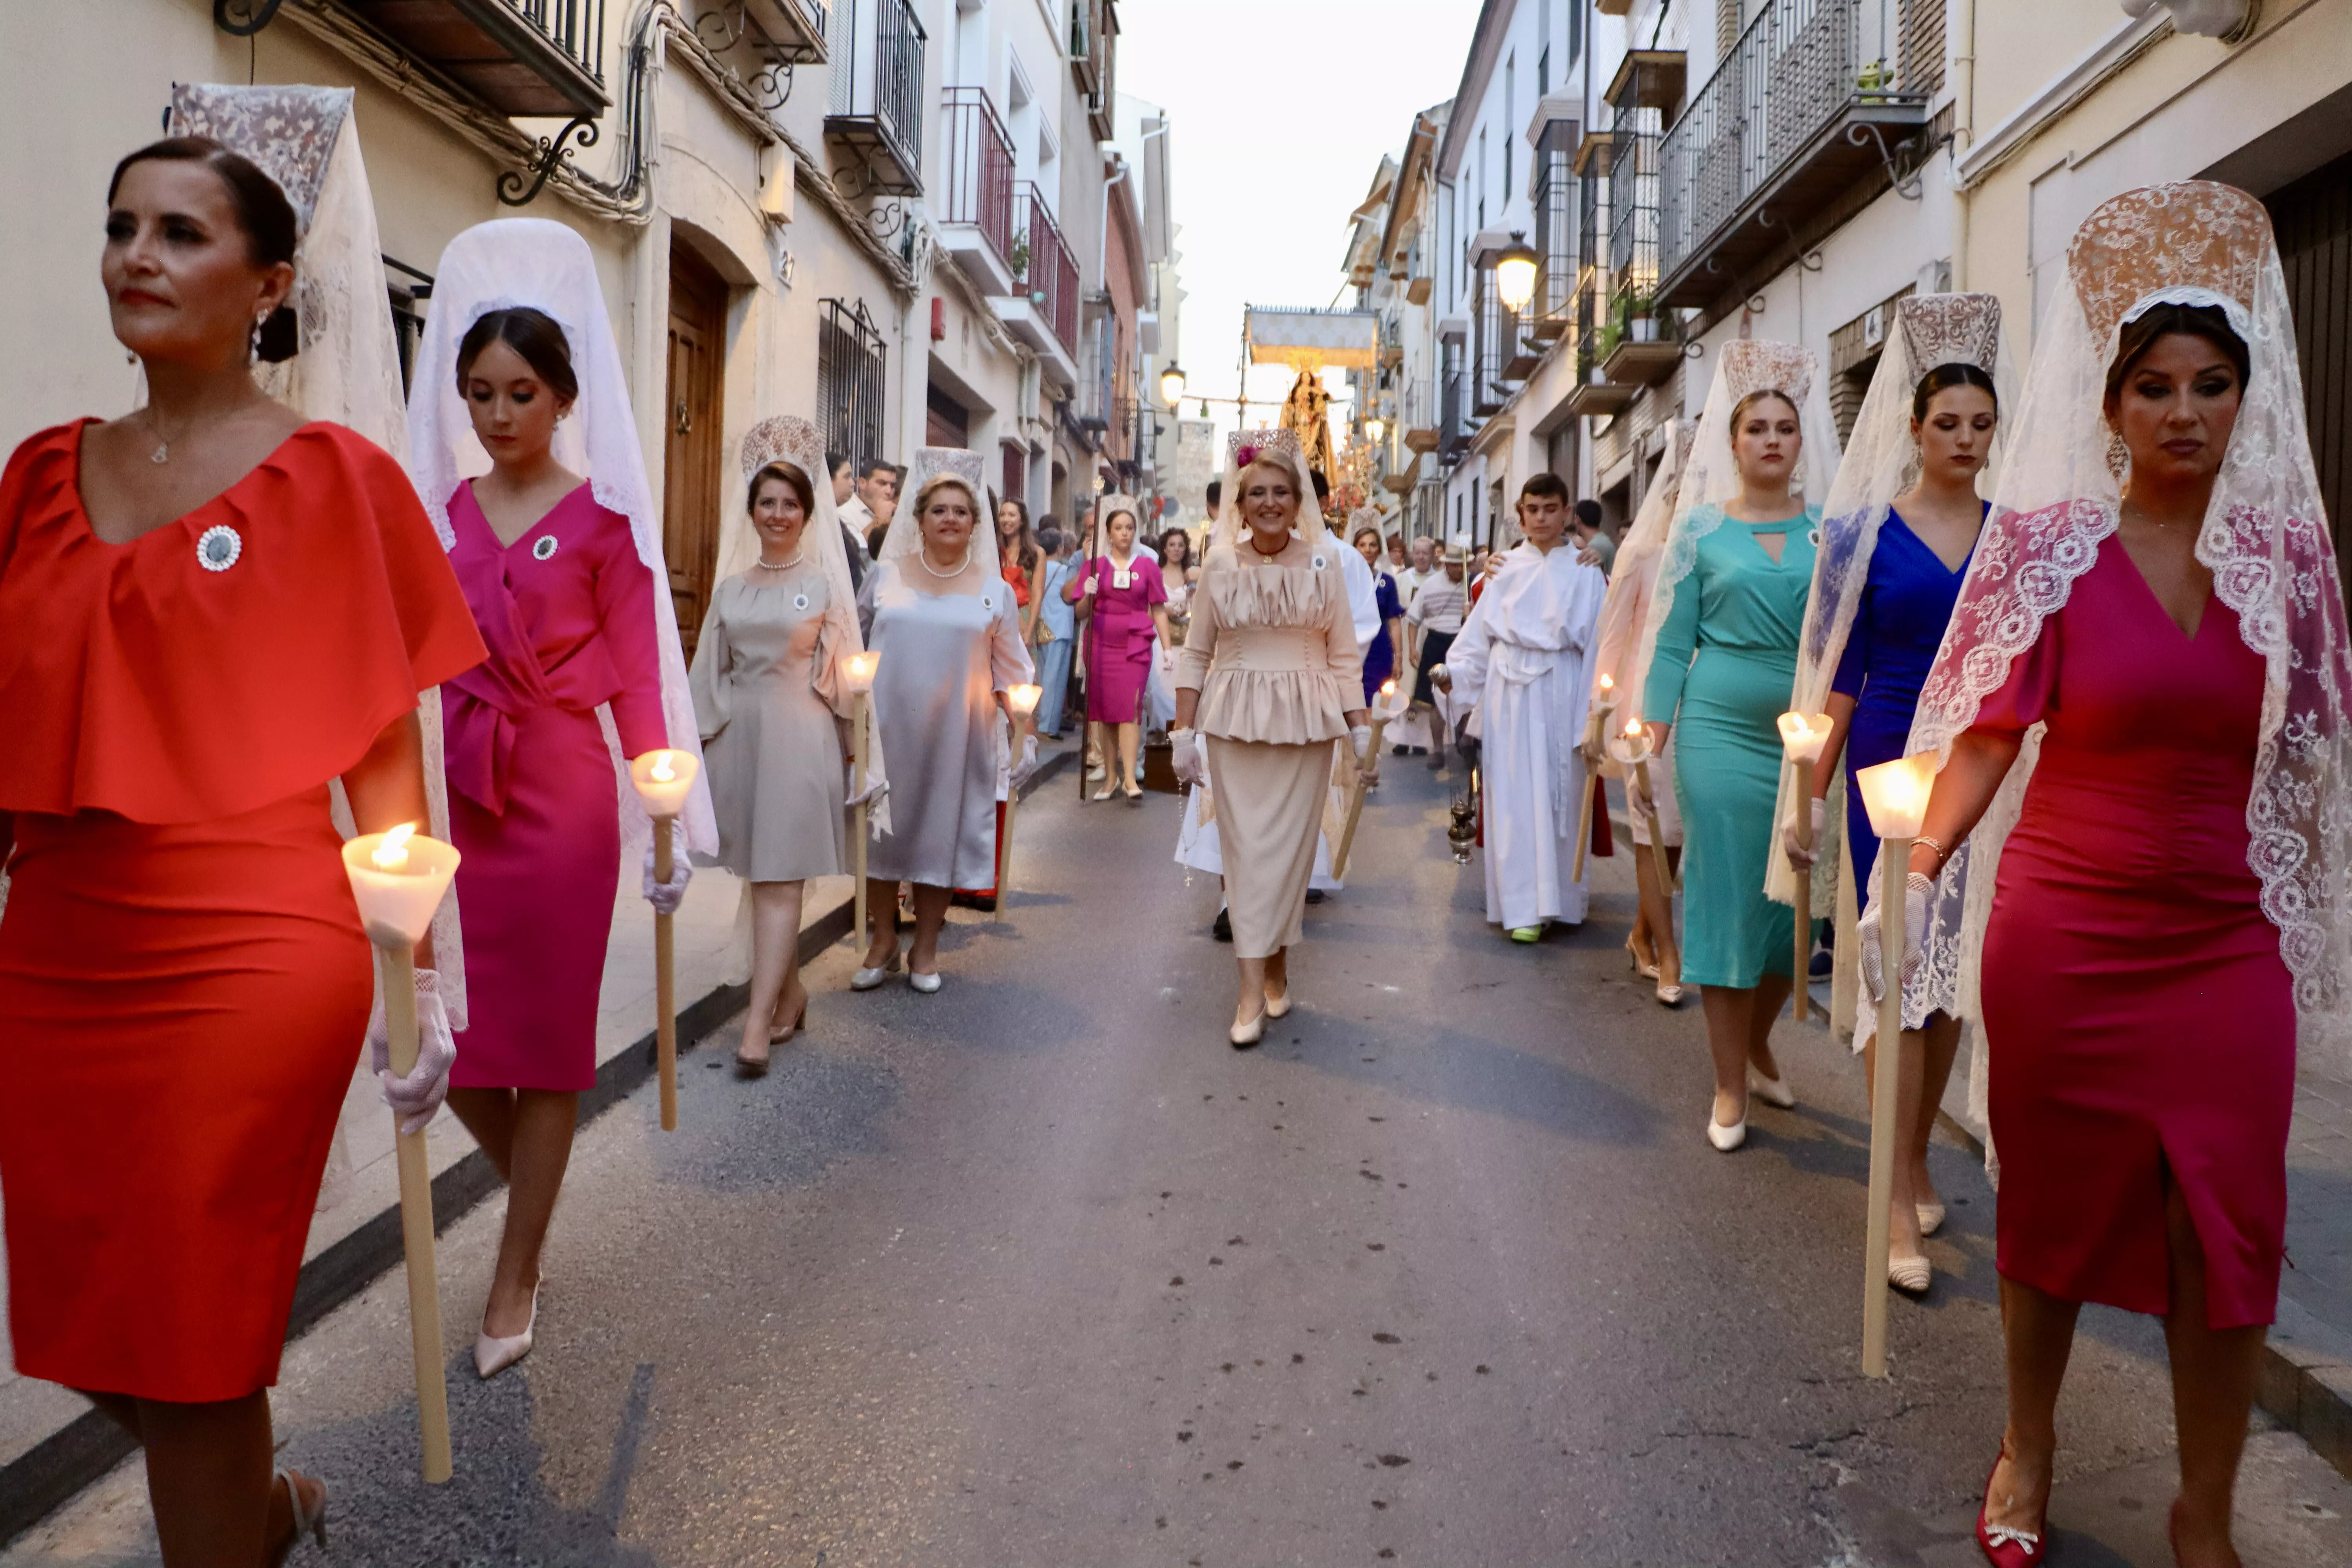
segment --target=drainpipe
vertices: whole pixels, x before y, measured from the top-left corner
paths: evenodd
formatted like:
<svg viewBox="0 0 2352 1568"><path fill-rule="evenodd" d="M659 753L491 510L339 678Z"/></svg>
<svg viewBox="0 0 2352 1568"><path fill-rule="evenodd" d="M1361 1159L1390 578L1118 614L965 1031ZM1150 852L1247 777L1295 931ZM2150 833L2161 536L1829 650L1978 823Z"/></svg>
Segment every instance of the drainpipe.
<svg viewBox="0 0 2352 1568"><path fill-rule="evenodd" d="M1968 289L1968 262L1973 192L1958 180L1958 163L1973 143L1973 102L1977 0L1958 0L1958 51L1952 57L1956 74L1955 124L1949 156L1953 165L1952 180L1958 197L1954 228L1955 234L1952 287L1956 292Z"/></svg>

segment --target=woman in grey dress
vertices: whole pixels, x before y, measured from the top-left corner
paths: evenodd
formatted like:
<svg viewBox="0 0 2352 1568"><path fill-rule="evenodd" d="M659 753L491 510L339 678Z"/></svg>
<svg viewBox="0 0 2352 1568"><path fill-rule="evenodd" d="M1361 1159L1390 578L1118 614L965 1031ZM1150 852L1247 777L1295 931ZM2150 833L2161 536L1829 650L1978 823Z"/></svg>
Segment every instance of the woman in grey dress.
<svg viewBox="0 0 2352 1568"><path fill-rule="evenodd" d="M751 952L751 998L735 1061L749 1076L765 1073L772 1046L788 1041L804 1021L809 994L798 977L798 944L805 879L842 874L845 867L844 761L850 700L840 675L840 659L862 650L839 527L809 475L822 472L821 445L805 420L764 421L745 437L744 468L751 469L744 521L731 526L720 555L725 575L713 593L696 651L690 679L720 841L719 861L746 882Z"/></svg>
<svg viewBox="0 0 2352 1568"><path fill-rule="evenodd" d="M905 957L911 986L926 994L940 989L936 951L953 888L988 888L995 884L997 788L1001 761L998 721L1009 688L1035 679L1013 595L1001 575L993 530L984 526L978 477L956 471L981 459L972 452L926 447L917 457L915 501L895 519L867 586L873 606L870 642L879 657L872 701L882 747L891 763L891 829L877 838L869 861L870 944L851 986L865 991L879 985L899 963L894 916L898 883L912 883L917 931ZM1010 780L1014 789L1034 767L1034 741L1024 719L1013 726L1023 755Z"/></svg>

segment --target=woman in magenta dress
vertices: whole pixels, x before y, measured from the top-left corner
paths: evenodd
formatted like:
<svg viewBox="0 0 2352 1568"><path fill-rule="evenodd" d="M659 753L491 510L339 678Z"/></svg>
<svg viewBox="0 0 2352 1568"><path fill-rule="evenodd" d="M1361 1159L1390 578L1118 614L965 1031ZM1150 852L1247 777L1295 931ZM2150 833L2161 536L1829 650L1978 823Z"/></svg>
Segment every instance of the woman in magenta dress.
<svg viewBox="0 0 2352 1568"><path fill-rule="evenodd" d="M1079 635L1086 650L1087 717L1091 726L1115 727L1119 786L1132 804L1142 799L1136 774L1141 700L1158 651L1174 646L1165 607L1169 596L1155 558L1137 549L1137 513L1124 502L1110 503L1105 526L1108 552L1088 557L1064 590L1082 623ZM1095 729L1094 742L1107 761L1111 752L1103 729ZM1108 799L1113 781L1107 777L1092 798Z"/></svg>
<svg viewBox="0 0 2352 1568"><path fill-rule="evenodd" d="M478 1373L488 1378L529 1352L535 1325L540 1256L568 1161L579 1093L595 1086L598 1007L623 850L624 793L598 710L607 711L624 757L680 744L666 706L663 594L629 515L605 504L590 378L604 372L593 323L572 320L602 307L558 285L529 287L532 267L589 266L583 242L556 225L509 222L463 234L445 257L435 308L458 333L448 371L491 471L445 491L450 556L490 657L446 689L447 778L469 961L470 1026L459 1035L449 1103L510 1183L505 1235L475 1354ZM599 476L595 484L556 458L556 427L581 408L591 420L583 465ZM418 369L416 404L433 416L442 395L431 357ZM656 908L675 908L688 875L681 852L672 885L645 890ZM447 449L437 425L412 445L435 456ZM503 301L544 297L550 310Z"/></svg>
<svg viewBox="0 0 2352 1568"><path fill-rule="evenodd" d="M2284 1250L2286 1146L2301 1010L2332 1024L2346 962L2344 784L2352 655L2306 437L2277 255L2260 204L2226 186L2189 183L2128 194L2095 212L2069 250L2074 291L2039 337L2020 431L1944 647L1923 689L1911 752L1948 751L1912 860L1905 922L1913 976L1944 946L1947 912L1968 905L1945 864L1960 843L1995 885L1982 934L1981 1019L1990 1055L1990 1123L2000 1169L1998 1245L2009 1374L2009 1421L1978 1530L1982 1551L2003 1568L2040 1562L2055 1442L2053 1415L2081 1302L2092 1300L2167 1319L2182 1482L2169 1521L2182 1564L2231 1564L2231 1498ZM1881 910L1874 904L1860 932L1865 982L1875 984ZM2017 762L2036 725L2039 756Z"/></svg>

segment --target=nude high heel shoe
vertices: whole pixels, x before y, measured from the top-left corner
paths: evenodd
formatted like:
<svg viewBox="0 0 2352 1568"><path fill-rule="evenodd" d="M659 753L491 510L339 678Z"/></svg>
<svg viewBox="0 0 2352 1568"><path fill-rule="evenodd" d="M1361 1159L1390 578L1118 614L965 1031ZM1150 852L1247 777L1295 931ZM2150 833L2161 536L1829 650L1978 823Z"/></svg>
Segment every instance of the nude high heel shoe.
<svg viewBox="0 0 2352 1568"><path fill-rule="evenodd" d="M521 1334L502 1338L493 1337L485 1332L478 1334L475 1351L475 1359L478 1377L486 1382L526 1357L533 1347L538 1293L538 1287L534 1286L530 1315Z"/></svg>
<svg viewBox="0 0 2352 1568"><path fill-rule="evenodd" d="M273 1486L283 1485L289 1497L293 1528L285 1542L269 1558L270 1568L281 1568L307 1534L322 1552L328 1547L326 1526L328 1508L327 1493L323 1482L320 1483L320 1493L315 1510L307 1507L299 1481L317 1478L300 1478L295 1473L280 1467L273 1471Z"/></svg>

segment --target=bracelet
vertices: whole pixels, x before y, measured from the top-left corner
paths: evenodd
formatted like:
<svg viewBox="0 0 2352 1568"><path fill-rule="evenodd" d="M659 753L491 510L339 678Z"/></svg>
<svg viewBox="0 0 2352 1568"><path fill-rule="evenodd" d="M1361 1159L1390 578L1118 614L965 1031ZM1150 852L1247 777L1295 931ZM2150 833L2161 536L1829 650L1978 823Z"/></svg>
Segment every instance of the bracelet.
<svg viewBox="0 0 2352 1568"><path fill-rule="evenodd" d="M1919 835L1913 839L1913 849L1922 845L1928 847L1935 856L1935 863L1939 873L1950 852L1938 840L1925 835Z"/></svg>

